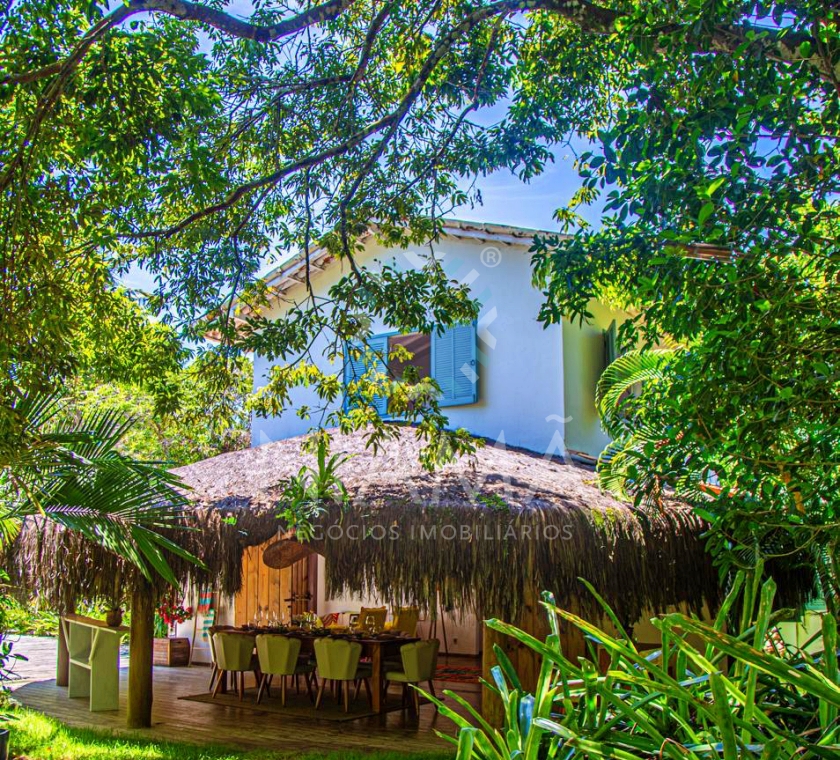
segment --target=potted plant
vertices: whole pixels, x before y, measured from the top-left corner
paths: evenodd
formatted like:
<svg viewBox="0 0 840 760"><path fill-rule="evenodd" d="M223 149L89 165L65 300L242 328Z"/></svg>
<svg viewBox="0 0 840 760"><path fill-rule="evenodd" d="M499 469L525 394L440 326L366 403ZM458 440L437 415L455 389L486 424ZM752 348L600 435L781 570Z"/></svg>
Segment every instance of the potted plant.
<svg viewBox="0 0 840 760"><path fill-rule="evenodd" d="M112 628L118 628L122 625L123 617L123 611L121 607L113 606L105 611L105 620L107 625Z"/></svg>
<svg viewBox="0 0 840 760"><path fill-rule="evenodd" d="M164 600L157 609L155 617L154 664L172 667L180 667L189 665L190 655L190 639L183 637L176 637L172 635L175 631L175 626L190 620L193 616L193 609L190 605L186 607L176 601L173 596Z"/></svg>

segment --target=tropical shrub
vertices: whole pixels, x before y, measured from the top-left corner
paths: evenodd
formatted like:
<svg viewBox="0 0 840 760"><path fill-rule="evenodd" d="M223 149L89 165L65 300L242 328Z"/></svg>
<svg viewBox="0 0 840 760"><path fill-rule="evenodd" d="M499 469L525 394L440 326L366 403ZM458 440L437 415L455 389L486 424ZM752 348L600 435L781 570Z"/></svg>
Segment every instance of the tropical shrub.
<svg viewBox="0 0 840 760"><path fill-rule="evenodd" d="M37 599L28 600L23 602L14 597L4 597L2 602L4 606L3 625L2 631L6 634L28 635L39 636L54 636L58 634L59 617L56 612L39 604Z"/></svg>
<svg viewBox="0 0 840 760"><path fill-rule="evenodd" d="M541 655L541 668L534 693L526 690L500 647L493 648L499 664L492 669L493 684L484 682L503 702L505 714L504 728L494 728L460 696L447 690L443 693L471 715L468 719L429 694L442 713L459 725L458 739L444 736L458 745L458 759L608 758L635 760L642 758L672 758L676 760L772 760L776 758L836 758L840 749L840 684L837 653L837 619L827 614L823 619L824 655L812 656L801 650L781 652L765 650L768 633L779 620L792 616L792 610L772 611L776 585L770 578L760 588L754 577L740 572L713 625L677 612L650 620L662 636L661 650L641 653L609 607L595 594L618 633L612 634L556 606L550 594L543 595L552 633L543 641L499 620L486 621L488 626L511 636ZM587 637L591 656L572 663L561 650L560 621L581 630ZM738 633L727 633L726 624L739 600L742 606ZM597 652L599 646L610 656L606 672L599 672Z"/></svg>

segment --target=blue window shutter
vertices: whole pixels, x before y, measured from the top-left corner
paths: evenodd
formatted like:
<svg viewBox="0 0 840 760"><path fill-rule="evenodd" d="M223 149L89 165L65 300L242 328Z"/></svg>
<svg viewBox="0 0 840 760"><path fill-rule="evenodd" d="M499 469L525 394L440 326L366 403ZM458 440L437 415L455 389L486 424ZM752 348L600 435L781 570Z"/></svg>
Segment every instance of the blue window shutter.
<svg viewBox="0 0 840 760"><path fill-rule="evenodd" d="M388 357L388 336L373 336L366 341L366 347L376 355L370 367L365 367L365 357L363 352L358 358L351 356L349 350L345 356L344 369L344 376L345 388L348 383L361 377L369 368L378 372L387 373L387 367L385 361ZM374 405L380 416L385 416L387 412L387 397L377 395L374 399ZM363 343L353 343L352 347L363 350ZM345 399L345 408L349 400Z"/></svg>
<svg viewBox="0 0 840 760"><path fill-rule="evenodd" d="M432 334L432 365L433 377L441 388L442 396L439 400L440 406L450 406L476 403L478 399L478 367L476 359L476 324L460 325L449 328L441 335Z"/></svg>

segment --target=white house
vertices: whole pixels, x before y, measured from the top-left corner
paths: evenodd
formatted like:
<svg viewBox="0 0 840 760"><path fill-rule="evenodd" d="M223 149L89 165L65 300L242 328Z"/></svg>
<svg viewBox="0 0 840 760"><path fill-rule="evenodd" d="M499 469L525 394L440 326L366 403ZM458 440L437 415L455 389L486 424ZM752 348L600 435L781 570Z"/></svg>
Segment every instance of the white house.
<svg viewBox="0 0 840 760"><path fill-rule="evenodd" d="M441 403L452 427L464 428L499 445L522 448L551 455L595 459L608 440L599 423L594 404L595 385L614 346L615 323L627 316L593 303L594 323L582 326L567 323L546 327L536 319L545 295L532 286L530 245L534 235L541 231L493 224L448 220L432 250L449 277L467 285L482 307L476 325L456 327L439 336L400 336L387 324L374 324L371 347L385 357L390 340L404 342L414 355L412 364L425 366L445 393ZM283 596L277 589L310 589L319 614L351 610L377 600L329 599L325 593L323 557L298 570L299 578L273 577L261 562L261 549L246 553L243 590L232 608L221 608L218 621L247 622L266 593L274 600ZM306 434L319 419L301 419L295 412L302 404L316 410L321 402L310 389L296 389L291 408L279 417L252 419L252 446ZM303 256L298 256L266 275L271 297L265 315L280 317L293 305L307 299ZM387 261L400 268L421 267L432 249L418 246L401 249L384 247L369 233L355 261L371 271ZM481 648L481 627L473 615L441 612L448 652L477 655ZM315 295L324 295L348 270L347 264L318 249L310 254L310 279ZM331 365L324 354L329 338L324 335L310 352L326 371L351 373L357 368ZM254 356L254 390L265 385L272 363L262 356Z"/></svg>
<svg viewBox="0 0 840 760"><path fill-rule="evenodd" d="M445 223L442 236L432 249L448 277L469 285L472 294L482 305L476 325L451 328L441 336L399 336L389 324L373 324L372 350L387 356L389 343L402 342L414 355L413 363L426 367L445 393L441 403L453 428L464 427L473 434L508 446L524 448L539 453L597 456L608 440L601 428L594 404L595 386L609 351L612 325L623 316L595 303L593 324L582 326L567 324L546 327L536 320L544 295L532 285L529 247L537 230L451 220ZM307 297L303 269L305 263L300 255L267 275L266 282L273 296L266 317L278 316ZM422 266L431 249L417 246L400 249L383 247L371 233L363 241L364 248L356 257L358 265L371 270L387 262L401 269ZM318 419L301 419L291 410L279 417L252 420L252 446L307 433ZM348 265L320 250L311 253L311 281L315 295L323 295L348 271ZM320 402L312 389L297 389L293 396L293 407L319 408ZM265 384L272 362L256 355L254 362L255 391ZM343 371L323 357L329 337L323 335L311 350L314 358L321 356L321 369L334 372ZM345 372L357 370L350 362Z"/></svg>

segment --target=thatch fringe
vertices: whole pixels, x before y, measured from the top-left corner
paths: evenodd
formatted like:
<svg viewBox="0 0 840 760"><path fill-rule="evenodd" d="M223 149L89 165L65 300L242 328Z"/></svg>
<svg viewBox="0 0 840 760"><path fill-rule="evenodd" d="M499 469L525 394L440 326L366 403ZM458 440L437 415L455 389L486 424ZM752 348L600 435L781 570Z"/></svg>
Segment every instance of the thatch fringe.
<svg viewBox="0 0 840 760"><path fill-rule="evenodd" d="M456 510L435 507L408 511L402 505L389 505L373 511L333 512L318 532L326 559L328 595L354 594L375 595L392 605L410 603L427 609L437 599L444 608L469 610L485 616L515 617L525 601L526 588L552 591L561 605L574 600L584 614L599 615L600 607L577 579L583 578L591 582L624 621L635 622L647 610L664 610L674 604L685 604L699 613L704 604L715 610L721 598L718 577L699 537L706 526L686 509L674 509L653 516L632 510L586 510L554 507L501 511L479 508Z"/></svg>
<svg viewBox="0 0 840 760"><path fill-rule="evenodd" d="M714 609L720 598L719 578L703 546L704 523L687 509L676 507L650 516L599 491L591 468L514 449L489 446L429 474L418 465L419 442L409 428L375 454L365 446L364 434L341 435L333 431L333 452L351 456L338 473L352 498L347 512L336 507L321 521L321 539L312 546L326 557L328 596L350 593L377 596L390 603L414 603L426 608L438 600L446 607L472 610L485 615L514 615L522 605L525 587L553 590L560 602L576 599L591 612L595 605L577 578L590 580L624 618L636 620L644 609L660 609L683 602L698 611L705 604ZM282 494L282 481L314 461L300 452L302 439L289 439L218 457L178 470L178 474L192 486L198 503L215 508L264 512L276 509Z"/></svg>
<svg viewBox="0 0 840 760"><path fill-rule="evenodd" d="M349 508L334 507L321 520L321 540L311 547L326 556L328 596L350 593L377 596L391 604L412 603L428 608L439 601L444 607L514 618L523 604L526 588L553 591L561 605L573 601L582 612L599 613L594 601L577 580L582 577L592 583L624 620L635 621L646 611L658 612L677 604L715 609L721 598L720 580L704 545L705 523L688 509L676 505L655 514L633 508L599 491L591 468L491 445L429 474L418 465L419 440L407 429L376 454L366 447L364 434L341 435L333 431L333 451L351 456L338 473L351 496ZM192 506L184 511L184 530L169 535L206 564L204 571L173 556L170 560L180 582L209 586L227 595L240 589L243 550L280 535L277 514L285 480L315 462L301 451L302 437L222 455L175 471L192 490ZM126 590L137 579L132 568L103 550L40 519L26 524L6 564L21 587L63 610L75 599L112 595L116 577ZM789 606L806 600L814 582L813 569L796 568L779 581L779 602Z"/></svg>
<svg viewBox="0 0 840 760"><path fill-rule="evenodd" d="M130 563L78 534L42 517L27 519L20 534L10 547L5 563L13 585L21 596L33 595L58 610L71 610L77 601L126 598L141 578L138 570ZM272 513L262 514L246 512L239 514L234 525L227 519L229 515L210 508L185 509L181 529L168 529L163 532L171 540L200 560L205 567L200 567L174 554L167 553L166 558L182 588L188 585L211 588L227 595L236 594L241 587L243 550L250 546L261 544L277 535L278 522ZM171 590L161 577L155 576L155 589L162 596Z"/></svg>

